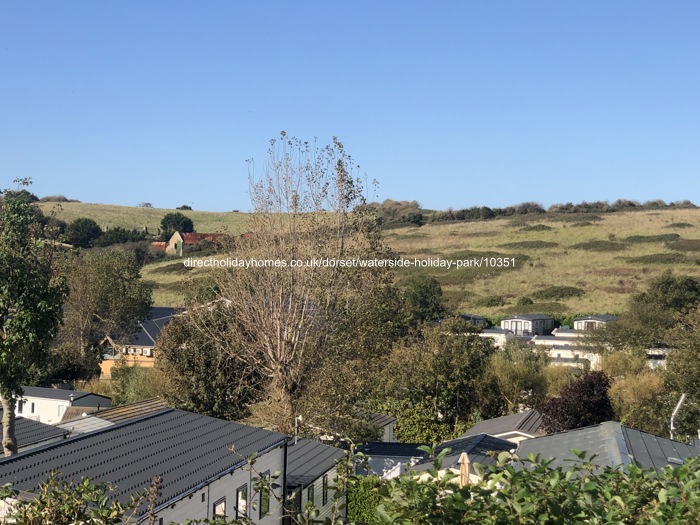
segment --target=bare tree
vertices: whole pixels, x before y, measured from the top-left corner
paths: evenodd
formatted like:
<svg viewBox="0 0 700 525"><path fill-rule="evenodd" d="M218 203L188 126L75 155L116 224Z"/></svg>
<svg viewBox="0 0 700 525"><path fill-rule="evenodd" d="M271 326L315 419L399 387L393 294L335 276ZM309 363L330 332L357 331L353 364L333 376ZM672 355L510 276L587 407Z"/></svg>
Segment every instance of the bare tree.
<svg viewBox="0 0 700 525"><path fill-rule="evenodd" d="M291 432L297 411L296 403L303 389L306 376L325 353L332 352L329 342L352 299L360 297L372 283L381 281L386 272L375 269L355 267L345 261L373 258L386 256L375 223L371 218L356 211L358 206L364 203L362 182L354 175L358 168L337 139L325 147L291 138L282 133L280 140L272 140L264 175L259 178L250 164L251 195L254 212L247 223L251 232L237 243L235 258L248 262L248 267L236 267L214 272L216 304L235 318L238 335L236 343L228 346L231 356L254 366L265 380L266 400L253 408L253 415L257 423L281 431ZM196 316L196 310L191 310L189 315Z"/></svg>

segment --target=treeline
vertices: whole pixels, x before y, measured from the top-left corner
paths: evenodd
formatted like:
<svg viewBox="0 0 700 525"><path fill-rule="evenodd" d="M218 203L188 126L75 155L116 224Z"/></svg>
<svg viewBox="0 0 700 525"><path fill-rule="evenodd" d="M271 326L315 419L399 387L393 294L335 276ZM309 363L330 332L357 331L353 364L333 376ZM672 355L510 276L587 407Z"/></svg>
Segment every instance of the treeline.
<svg viewBox="0 0 700 525"><path fill-rule="evenodd" d="M607 213L636 210L687 209L697 208L695 204L688 200L678 201L667 203L662 200L652 200L641 203L635 200L619 199L611 203L607 201L598 201L574 203L570 202L553 204L545 209L541 204L534 202L526 202L501 208L492 208L485 206L474 206L462 209L430 212L422 209L417 201L396 201L388 199L380 203L369 203L363 209L375 214L381 224L385 227L397 227L410 225L419 226L429 223L442 222L487 220L508 217L536 214L554 213L558 214Z"/></svg>

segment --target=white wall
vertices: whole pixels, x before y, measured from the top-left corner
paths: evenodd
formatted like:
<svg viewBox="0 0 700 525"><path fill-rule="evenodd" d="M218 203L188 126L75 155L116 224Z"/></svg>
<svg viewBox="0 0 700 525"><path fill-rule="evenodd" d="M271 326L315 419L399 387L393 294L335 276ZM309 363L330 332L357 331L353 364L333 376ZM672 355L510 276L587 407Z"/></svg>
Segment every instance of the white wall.
<svg viewBox="0 0 700 525"><path fill-rule="evenodd" d="M66 408L71 405L69 401L51 399L28 396L22 397L22 411L20 412L19 400L14 411L16 415L48 424L55 424L60 422Z"/></svg>

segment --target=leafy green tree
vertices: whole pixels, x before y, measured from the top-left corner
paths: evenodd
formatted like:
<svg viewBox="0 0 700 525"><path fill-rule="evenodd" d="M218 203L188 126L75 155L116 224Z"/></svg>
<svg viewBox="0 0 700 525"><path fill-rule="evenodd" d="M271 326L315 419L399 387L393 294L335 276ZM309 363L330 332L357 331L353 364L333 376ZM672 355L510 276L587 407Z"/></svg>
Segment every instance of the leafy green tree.
<svg viewBox="0 0 700 525"><path fill-rule="evenodd" d="M382 286L368 286L365 294L347 299L347 307L328 346L330 351L322 353L308 363L306 372L308 380L298 402L299 413L304 415L304 429L307 434L332 434L360 442L375 441L379 438L377 429L368 421L368 414L376 404L376 386L380 383L386 360L394 344L408 333L403 298L398 288L390 284Z"/></svg>
<svg viewBox="0 0 700 525"><path fill-rule="evenodd" d="M586 343L602 352L612 350L637 349L645 350L649 348L668 346L669 333L675 326L680 316L692 309L700 302L700 280L689 276L675 276L669 271L650 282L648 290L632 297L627 310L618 320L607 323L605 327L591 332Z"/></svg>
<svg viewBox="0 0 700 525"><path fill-rule="evenodd" d="M464 431L480 413L483 418L501 414L501 407L493 407L490 381L486 380L486 372L491 356L496 352L492 344L474 333L474 327L469 323L459 320L450 320L438 326L424 325L421 331L410 340L396 344L386 362L383 378L380 410L398 418L396 434L399 441L414 442L438 442L455 436Z"/></svg>
<svg viewBox="0 0 700 525"><path fill-rule="evenodd" d="M147 235L145 232L141 232L134 230L129 230L119 227L111 228L104 232L99 238L94 241L94 246L108 246L116 244L120 244L143 241L146 239Z"/></svg>
<svg viewBox="0 0 700 525"><path fill-rule="evenodd" d="M425 321L442 317L445 313L445 309L442 303L442 289L436 278L425 275L419 275L412 278L407 282L404 294L407 305L407 309L414 324Z"/></svg>
<svg viewBox="0 0 700 525"><path fill-rule="evenodd" d="M82 217L74 220L65 228L64 237L68 243L81 248L90 248L93 244L103 233L100 227L93 219Z"/></svg>
<svg viewBox="0 0 700 525"><path fill-rule="evenodd" d="M158 341L158 358L156 366L167 380L162 396L173 406L198 413L230 420L240 420L250 416L250 405L262 399L264 390L262 375L256 365L236 355L235 349L239 344L239 330L235 327L236 319L228 315L225 308L215 305L199 308L196 316L186 313L175 318L164 328Z"/></svg>
<svg viewBox="0 0 700 525"><path fill-rule="evenodd" d="M164 216L161 221L161 230L163 238L167 241L175 232L186 233L190 233L195 231L193 222L190 218L179 212L171 212Z"/></svg>
<svg viewBox="0 0 700 525"><path fill-rule="evenodd" d="M700 426L700 306L684 315L678 317L678 325L669 333L669 340L674 349L668 353L666 360L666 368L662 372L664 383L668 396L667 406L663 413L667 422L671 413L681 394L685 393L687 398L677 416L675 423L677 436L695 437L697 430Z"/></svg>
<svg viewBox="0 0 700 525"><path fill-rule="evenodd" d="M6 196L0 205L0 395L3 412L2 426L3 430L2 446L6 457L17 452L14 421L16 398L23 393L22 386L36 367L40 367L48 358L48 348L55 336L61 317L61 308L66 292L64 280L54 278L52 263L52 249L49 243L42 244L38 238L39 231L31 205L25 200Z"/></svg>
<svg viewBox="0 0 700 525"><path fill-rule="evenodd" d="M610 380L602 371L593 371L563 387L561 397L549 399L541 408L543 420L543 425L549 433L555 433L593 425L613 419L614 413L608 391L610 387Z"/></svg>
<svg viewBox="0 0 700 525"><path fill-rule="evenodd" d="M97 370L102 358L102 344L107 336L117 343L122 342L137 331L139 322L146 318L152 304L152 287L141 280L140 269L132 252L121 251L83 253L66 262L63 271L70 289L64 308L64 316L58 339L64 349L69 346L75 350L74 355L80 356L79 365L86 370Z"/></svg>
<svg viewBox="0 0 700 525"><path fill-rule="evenodd" d="M167 381L159 369L152 367L142 367L137 364L131 365L127 364L124 359L121 359L111 368L112 400L113 405L122 405L162 396L166 388L165 385Z"/></svg>
<svg viewBox="0 0 700 525"><path fill-rule="evenodd" d="M511 341L504 349L493 354L488 365L487 375L494 382L499 397L506 403L506 414L512 414L525 407L530 408L538 407L546 399L548 388L548 382L546 372L550 362L546 352Z"/></svg>

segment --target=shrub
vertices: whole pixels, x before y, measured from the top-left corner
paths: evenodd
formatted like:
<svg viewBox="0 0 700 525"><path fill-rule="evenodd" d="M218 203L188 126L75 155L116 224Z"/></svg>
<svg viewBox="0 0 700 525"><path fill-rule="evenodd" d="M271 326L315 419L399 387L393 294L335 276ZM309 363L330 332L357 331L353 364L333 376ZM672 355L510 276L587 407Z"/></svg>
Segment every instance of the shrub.
<svg viewBox="0 0 700 525"><path fill-rule="evenodd" d="M487 296L477 300L474 304L481 307L498 307L507 304L502 296Z"/></svg>
<svg viewBox="0 0 700 525"><path fill-rule="evenodd" d="M621 251L627 249L626 245L621 243L609 241L601 240L594 240L576 244L571 246L572 249L579 249L589 251L608 252Z"/></svg>
<svg viewBox="0 0 700 525"><path fill-rule="evenodd" d="M43 197L38 201L43 202L64 202L68 203L73 202L79 203L81 201L74 199L69 199L67 198L63 195L52 195L54 196L49 196Z"/></svg>
<svg viewBox="0 0 700 525"><path fill-rule="evenodd" d="M81 248L88 248L92 246L95 240L96 240L102 235L102 231L98 224L92 219L83 217L76 219L67 226L64 233L65 238L68 243Z"/></svg>
<svg viewBox="0 0 700 525"><path fill-rule="evenodd" d="M368 523L373 521L376 510L381 500L381 498L377 489L381 484L381 480L376 476L368 476L366 477L357 477L349 480L347 496L347 517L350 523Z"/></svg>
<svg viewBox="0 0 700 525"><path fill-rule="evenodd" d="M658 253L641 256L626 258L627 262L634 264L642 264L646 265L655 264L680 264L689 262L684 255L677 253Z"/></svg>
<svg viewBox="0 0 700 525"><path fill-rule="evenodd" d="M574 297L580 297L585 294L584 290L580 288L569 286L552 286L536 291L530 295L536 299L545 300L552 299L556 300Z"/></svg>
<svg viewBox="0 0 700 525"><path fill-rule="evenodd" d="M504 248L523 249L538 249L551 248L559 246L559 244L555 242L550 242L538 240L534 240L530 241L525 241L513 242L500 245L500 247Z"/></svg>
<svg viewBox="0 0 700 525"><path fill-rule="evenodd" d="M417 525L478 524L483 525L588 524L654 524L677 525L700 522L700 494L696 489L700 476L700 459L695 458L678 467L667 467L662 470L644 469L634 462L624 466L610 466L596 467L594 457L573 449L576 460L555 467L552 460L538 457L519 458L507 452L498 453L497 464L485 468L475 464L475 469L483 480L480 484L458 486L458 475L443 467L443 461L449 449L443 450L437 456L432 449L433 463L421 481L414 476L402 476L390 480L379 488L381 503L371 523Z"/></svg>
<svg viewBox="0 0 700 525"><path fill-rule="evenodd" d="M674 233L669 234L651 235L646 236L644 235L637 235L628 237L624 239L625 242L632 243L642 243L665 242L671 242L679 239L681 235Z"/></svg>
<svg viewBox="0 0 700 525"><path fill-rule="evenodd" d="M534 302L531 298L527 297L519 297L516 302L516 306L523 306L530 305L534 304Z"/></svg>
<svg viewBox="0 0 700 525"><path fill-rule="evenodd" d="M681 222L677 223L672 223L665 226L665 228L671 228L684 229L691 228L695 227L692 224L684 222Z"/></svg>
<svg viewBox="0 0 700 525"><path fill-rule="evenodd" d="M527 225L523 227L520 231L524 232L537 231L548 231L553 229L552 227L544 224L536 224L532 225Z"/></svg>
<svg viewBox="0 0 700 525"><path fill-rule="evenodd" d="M683 239L666 244L669 249L680 251L700 251L700 239Z"/></svg>

